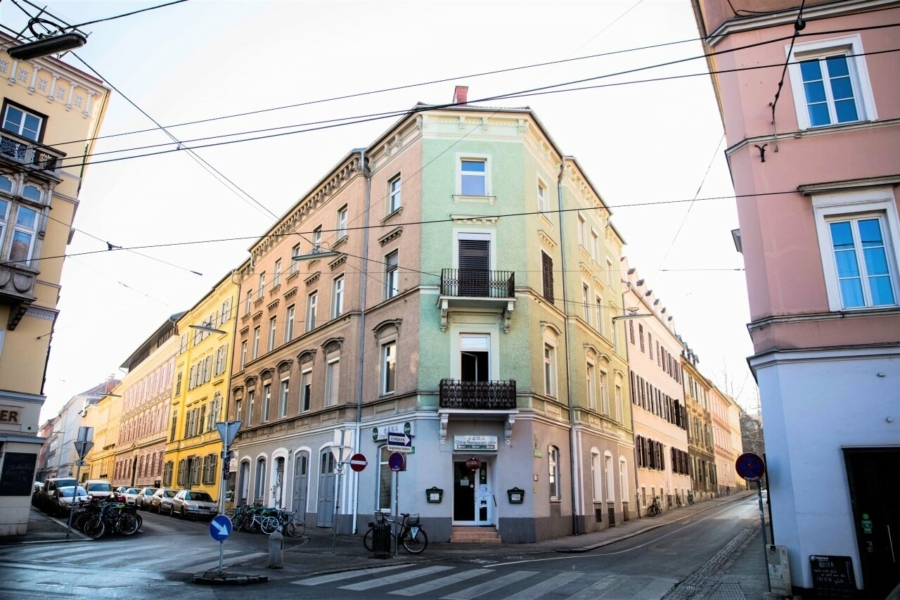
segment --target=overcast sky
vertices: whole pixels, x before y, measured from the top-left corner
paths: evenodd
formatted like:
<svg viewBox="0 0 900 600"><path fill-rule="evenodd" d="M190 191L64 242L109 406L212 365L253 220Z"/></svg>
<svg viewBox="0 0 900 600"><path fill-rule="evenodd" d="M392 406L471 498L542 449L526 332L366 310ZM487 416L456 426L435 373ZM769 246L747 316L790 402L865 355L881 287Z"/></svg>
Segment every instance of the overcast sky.
<svg viewBox="0 0 900 600"><path fill-rule="evenodd" d="M575 156L613 212L613 222L626 239L626 255L675 318L677 330L701 358L700 369L756 414L755 388L744 359L753 352L745 326L749 319L743 265L730 237L738 222L724 152L722 125L708 75L653 82L609 85L636 80L707 72L702 59L611 77L605 75L702 55L689 0L494 1L412 2L192 1L84 28L92 34L78 55L107 81L159 123L169 125L443 79L448 81L170 129L180 140L406 109L418 102L450 102L455 84L469 85L469 100L602 76L578 85L599 88L490 101L491 106L531 106L563 152ZM60 309L48 369L42 420L53 416L70 397L121 371L118 366L171 314L191 308L221 277L245 260L251 243L351 149L367 145L393 122L394 118L197 150L198 154L244 192L217 180L184 151L97 164L88 169L63 276ZM47 10L73 24L163 3L49 1ZM152 122L115 91L100 135L107 136L155 127ZM95 161L167 149L171 146L120 154L99 154L171 141L160 131L101 139ZM21 30L25 17L13 4L0 4L0 23ZM478 73L600 54L604 56L477 77ZM126 248L160 245L135 252L101 252L108 242ZM87 70L75 57L67 56L68 64ZM619 51L661 44L666 46L627 52Z"/></svg>

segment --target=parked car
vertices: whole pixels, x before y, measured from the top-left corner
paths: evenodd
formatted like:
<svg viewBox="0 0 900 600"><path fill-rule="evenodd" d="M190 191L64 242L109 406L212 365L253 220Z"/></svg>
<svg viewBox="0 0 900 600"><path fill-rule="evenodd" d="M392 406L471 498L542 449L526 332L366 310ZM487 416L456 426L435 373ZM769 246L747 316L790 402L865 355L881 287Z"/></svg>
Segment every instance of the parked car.
<svg viewBox="0 0 900 600"><path fill-rule="evenodd" d="M172 508L170 514L184 519L188 517L199 519L211 520L217 513L218 505L207 492L201 491L180 490L172 500Z"/></svg>
<svg viewBox="0 0 900 600"><path fill-rule="evenodd" d="M66 515L71 509L73 502L77 504L89 502L89 495L85 488L81 486L68 486L66 487L58 487L54 492L53 500L54 504L54 513L62 515Z"/></svg>
<svg viewBox="0 0 900 600"><path fill-rule="evenodd" d="M138 491L138 494L135 500L135 506L139 509L150 509L150 500L158 488L154 487L144 487Z"/></svg>
<svg viewBox="0 0 900 600"><path fill-rule="evenodd" d="M42 487L37 499L37 507L44 512L49 512L55 510L55 503L53 497L57 488L64 487L68 487L75 486L77 482L74 477L61 477L57 478L48 478Z"/></svg>
<svg viewBox="0 0 900 600"><path fill-rule="evenodd" d="M123 493L125 505L136 505L136 499L139 495L139 491L134 488L129 488Z"/></svg>
<svg viewBox="0 0 900 600"><path fill-rule="evenodd" d="M87 491L90 498L95 499L105 499L111 496L115 496L116 493L109 482L105 480L89 480L83 485Z"/></svg>
<svg viewBox="0 0 900 600"><path fill-rule="evenodd" d="M33 485L33 490L31 504L37 507L39 498L43 487L43 482L39 482L35 481Z"/></svg>
<svg viewBox="0 0 900 600"><path fill-rule="evenodd" d="M180 490L168 488L159 488L153 495L150 500L150 506L149 511L158 513L159 514L172 514L172 502L175 496L176 496Z"/></svg>

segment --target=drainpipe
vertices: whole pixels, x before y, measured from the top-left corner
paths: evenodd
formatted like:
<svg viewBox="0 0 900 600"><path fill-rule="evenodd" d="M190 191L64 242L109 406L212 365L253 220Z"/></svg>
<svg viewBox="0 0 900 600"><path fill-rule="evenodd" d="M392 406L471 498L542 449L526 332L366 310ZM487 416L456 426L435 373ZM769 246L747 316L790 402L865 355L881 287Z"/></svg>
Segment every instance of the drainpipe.
<svg viewBox="0 0 900 600"><path fill-rule="evenodd" d="M580 455L576 456L579 445L576 440L575 417L571 380L569 341L569 332L568 295L564 224L562 209L562 183L567 159L563 155L557 184L558 200L558 213L560 233L561 261L563 298L564 325L563 329L567 399L570 421L570 434L569 439L571 484L572 494L572 509L573 531L576 536L580 534L578 519L579 514L580 496L579 492L580 474L579 463Z"/></svg>
<svg viewBox="0 0 900 600"><path fill-rule="evenodd" d="M365 180L363 238L364 242L363 246L360 285L360 310L358 334L356 392L356 419L354 437L354 447L358 452L360 447L361 425L361 409L363 390L363 380L366 301L368 262L369 223L370 211L371 187L371 171L366 164L365 148L359 148L361 170ZM357 522L359 491L358 479L359 475L354 472L352 497L352 534L358 533Z"/></svg>

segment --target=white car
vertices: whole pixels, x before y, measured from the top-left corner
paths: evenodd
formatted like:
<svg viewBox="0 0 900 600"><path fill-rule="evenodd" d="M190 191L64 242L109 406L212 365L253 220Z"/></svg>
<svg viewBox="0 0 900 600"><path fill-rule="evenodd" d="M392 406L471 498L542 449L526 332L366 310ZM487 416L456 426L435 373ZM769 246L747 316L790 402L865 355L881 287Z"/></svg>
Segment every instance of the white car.
<svg viewBox="0 0 900 600"><path fill-rule="evenodd" d="M207 492L199 491L181 490L172 501L171 516L178 516L183 519L189 517L198 519L211 520L217 515L218 505Z"/></svg>
<svg viewBox="0 0 900 600"><path fill-rule="evenodd" d="M132 488L128 488L124 493L124 500L127 505L136 505L136 500L140 493L138 489Z"/></svg>
<svg viewBox="0 0 900 600"><path fill-rule="evenodd" d="M54 509L57 514L68 514L74 501L77 504L89 502L88 492L81 486L68 486L58 488L54 491L53 500L55 504Z"/></svg>

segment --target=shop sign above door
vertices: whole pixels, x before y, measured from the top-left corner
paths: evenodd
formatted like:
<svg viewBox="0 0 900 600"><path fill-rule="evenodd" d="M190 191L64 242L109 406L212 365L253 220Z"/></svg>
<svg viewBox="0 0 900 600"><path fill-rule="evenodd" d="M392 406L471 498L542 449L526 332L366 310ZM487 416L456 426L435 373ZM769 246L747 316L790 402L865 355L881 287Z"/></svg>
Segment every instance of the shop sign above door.
<svg viewBox="0 0 900 600"><path fill-rule="evenodd" d="M498 436L454 436L454 451L498 451Z"/></svg>
<svg viewBox="0 0 900 600"><path fill-rule="evenodd" d="M412 424L408 421L403 423L395 423L390 425L375 427L372 431L372 440L375 442L387 440L388 433L401 433L409 435L414 435Z"/></svg>

